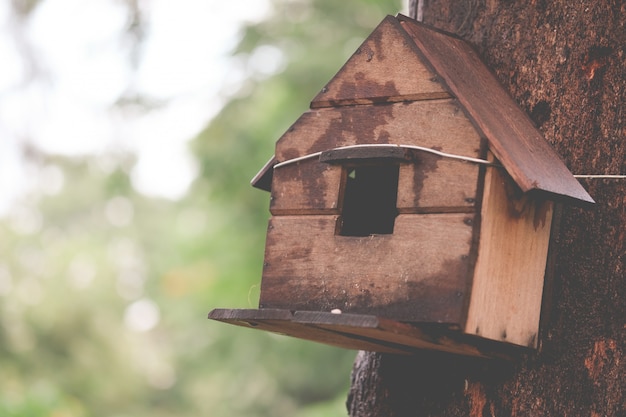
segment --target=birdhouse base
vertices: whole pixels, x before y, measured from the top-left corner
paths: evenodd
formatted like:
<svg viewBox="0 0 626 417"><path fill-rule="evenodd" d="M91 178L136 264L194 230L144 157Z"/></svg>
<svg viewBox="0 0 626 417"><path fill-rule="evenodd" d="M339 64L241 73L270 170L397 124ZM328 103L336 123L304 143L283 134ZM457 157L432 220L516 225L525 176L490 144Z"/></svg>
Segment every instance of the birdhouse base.
<svg viewBox="0 0 626 417"><path fill-rule="evenodd" d="M252 328L349 349L381 352L397 354L414 354L425 349L479 357L510 359L530 350L516 345L493 341L464 333L456 326L438 323L407 323L371 315L355 314L336 314L328 312L304 311L294 311L282 309L213 309L207 318L235 325Z"/></svg>

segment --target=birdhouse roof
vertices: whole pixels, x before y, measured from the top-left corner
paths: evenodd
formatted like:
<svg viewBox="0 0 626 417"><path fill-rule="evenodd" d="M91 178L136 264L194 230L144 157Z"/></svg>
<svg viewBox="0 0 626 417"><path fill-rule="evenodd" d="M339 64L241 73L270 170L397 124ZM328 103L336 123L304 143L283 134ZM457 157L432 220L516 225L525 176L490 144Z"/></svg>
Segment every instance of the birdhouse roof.
<svg viewBox="0 0 626 417"><path fill-rule="evenodd" d="M450 98L454 98L480 134L487 140L490 149L511 177L524 192L542 192L557 198L589 203L595 202L571 173L528 116L514 101L468 43L453 35L440 31L401 15L397 17L387 16L315 98L311 103L311 109ZM273 166L281 161L273 157L251 182L256 187L269 190Z"/></svg>

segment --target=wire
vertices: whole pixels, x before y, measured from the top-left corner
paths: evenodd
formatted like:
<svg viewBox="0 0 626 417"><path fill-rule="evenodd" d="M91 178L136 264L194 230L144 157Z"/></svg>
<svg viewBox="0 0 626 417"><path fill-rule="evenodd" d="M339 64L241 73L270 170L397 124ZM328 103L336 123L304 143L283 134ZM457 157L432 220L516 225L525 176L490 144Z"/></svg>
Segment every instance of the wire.
<svg viewBox="0 0 626 417"><path fill-rule="evenodd" d="M575 178L588 179L626 179L626 175L605 175L599 174L601 175L587 174L577 174L573 175Z"/></svg>
<svg viewBox="0 0 626 417"><path fill-rule="evenodd" d="M363 148L384 147L394 147L417 150L437 155L442 157L459 160L467 162L492 166L500 166L500 165L486 160L465 156L442 152L434 149L413 145L376 144L360 144L356 145L351 145L335 148L332 150L339 150ZM275 164L274 169L278 168L312 158L319 157L323 152L316 152L291 159Z"/></svg>
<svg viewBox="0 0 626 417"><path fill-rule="evenodd" d="M334 150L340 150L362 148L385 147L394 147L417 150L437 155L442 157L495 167L500 167L502 165L481 159L438 151L434 149L413 145L375 144L358 144L356 145L350 145L331 149ZM574 174L573 177L581 179L626 179L626 175L616 174ZM278 168L320 156L322 153L321 151L294 158L278 163L273 166L274 169Z"/></svg>

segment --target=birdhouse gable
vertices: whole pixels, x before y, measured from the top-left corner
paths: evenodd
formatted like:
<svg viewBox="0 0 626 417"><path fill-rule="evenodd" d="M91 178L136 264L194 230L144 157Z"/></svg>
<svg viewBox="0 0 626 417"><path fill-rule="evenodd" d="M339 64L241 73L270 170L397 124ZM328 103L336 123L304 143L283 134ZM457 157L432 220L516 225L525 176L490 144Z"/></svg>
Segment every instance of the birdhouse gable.
<svg viewBox="0 0 626 417"><path fill-rule="evenodd" d="M332 107L345 105L366 104L445 98L451 97L449 93L438 81L435 74L425 64L412 39L402 27L397 19L388 15L364 42L331 80L311 102L311 108Z"/></svg>

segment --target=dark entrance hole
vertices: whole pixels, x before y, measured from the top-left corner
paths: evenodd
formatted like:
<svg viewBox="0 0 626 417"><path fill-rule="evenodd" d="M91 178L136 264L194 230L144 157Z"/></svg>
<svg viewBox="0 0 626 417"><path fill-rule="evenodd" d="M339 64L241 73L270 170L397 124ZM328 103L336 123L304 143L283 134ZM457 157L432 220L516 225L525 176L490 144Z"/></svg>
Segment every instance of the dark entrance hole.
<svg viewBox="0 0 626 417"><path fill-rule="evenodd" d="M398 213L396 205L398 187L399 165L388 164L390 165L367 165L351 167L346 167L347 175L343 204L341 230L339 234L345 236L367 236L375 234L392 234L396 217Z"/></svg>

